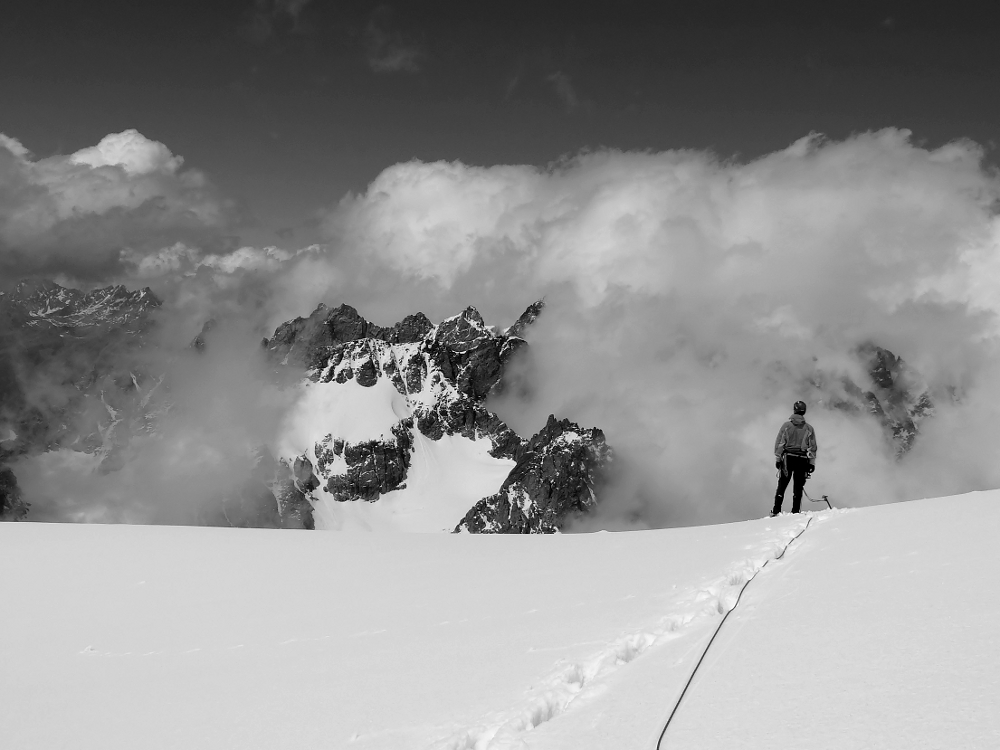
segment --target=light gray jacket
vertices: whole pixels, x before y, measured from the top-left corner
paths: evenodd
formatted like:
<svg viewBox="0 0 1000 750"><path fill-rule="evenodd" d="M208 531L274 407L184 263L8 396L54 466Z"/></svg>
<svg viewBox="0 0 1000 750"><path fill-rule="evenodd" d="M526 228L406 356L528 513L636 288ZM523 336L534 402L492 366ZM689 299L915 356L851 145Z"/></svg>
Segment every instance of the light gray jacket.
<svg viewBox="0 0 1000 750"><path fill-rule="evenodd" d="M793 414L788 421L783 424L778 433L775 443L775 458L780 461L786 453L807 456L811 464L815 465L818 446L814 430L801 415Z"/></svg>

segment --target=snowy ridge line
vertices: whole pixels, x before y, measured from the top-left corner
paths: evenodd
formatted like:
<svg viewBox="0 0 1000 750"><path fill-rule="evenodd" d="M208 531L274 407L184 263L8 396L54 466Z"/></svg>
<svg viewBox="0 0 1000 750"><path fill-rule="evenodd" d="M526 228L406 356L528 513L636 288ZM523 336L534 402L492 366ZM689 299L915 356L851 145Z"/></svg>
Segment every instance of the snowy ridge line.
<svg viewBox="0 0 1000 750"><path fill-rule="evenodd" d="M663 727L656 744L656 750L661 750L662 744L670 725L707 654L730 613L736 609L744 592L749 584L764 567L772 560L781 560L790 546L803 535L813 521L813 516L808 516L805 524L786 541L779 554L775 557L765 560L763 564L749 575L743 583L731 607L727 609L704 649L676 701L672 710Z"/></svg>
<svg viewBox="0 0 1000 750"><path fill-rule="evenodd" d="M490 714L479 726L457 730L427 746L424 750L517 750L528 746L521 736L569 710L577 699L600 689L597 683L636 659L652 647L683 636L686 629L704 618L723 615L722 622L736 606L749 581L772 560L781 559L790 545L807 529L814 518L821 519L832 513L844 512L835 510L808 516L806 521L790 527L762 546L755 556L736 562L723 575L679 598L680 608L664 615L653 627L622 635L588 658L562 666L541 682L541 687L531 691L529 697L511 709Z"/></svg>

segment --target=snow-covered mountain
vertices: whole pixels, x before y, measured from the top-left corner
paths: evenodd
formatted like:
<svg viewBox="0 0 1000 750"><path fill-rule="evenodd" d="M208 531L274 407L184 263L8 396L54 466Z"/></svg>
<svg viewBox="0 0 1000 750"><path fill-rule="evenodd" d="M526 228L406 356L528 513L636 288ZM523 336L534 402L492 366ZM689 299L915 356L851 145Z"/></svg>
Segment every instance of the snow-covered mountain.
<svg viewBox="0 0 1000 750"><path fill-rule="evenodd" d="M0 292L0 305L17 323L37 329L44 328L61 329L64 333L71 330L77 331L98 326L121 329L131 333L146 326L147 313L161 306L161 301L147 288L131 292L120 284L87 292L63 287L51 281L21 281L10 293Z"/></svg>
<svg viewBox="0 0 1000 750"><path fill-rule="evenodd" d="M302 392L283 426L275 452L297 475L296 487L313 498L320 527L466 531L480 533L534 533L555 531L576 514L587 513L596 503L602 477L613 457L602 432L551 418L544 429L526 441L486 408L486 398L502 387L504 368L526 343L520 335L543 309L536 302L511 327L499 331L487 324L473 306L435 326L420 313L387 328L372 325L346 304L334 309L321 305L312 315L282 325L264 345L277 368L306 367L308 376L297 386Z"/></svg>

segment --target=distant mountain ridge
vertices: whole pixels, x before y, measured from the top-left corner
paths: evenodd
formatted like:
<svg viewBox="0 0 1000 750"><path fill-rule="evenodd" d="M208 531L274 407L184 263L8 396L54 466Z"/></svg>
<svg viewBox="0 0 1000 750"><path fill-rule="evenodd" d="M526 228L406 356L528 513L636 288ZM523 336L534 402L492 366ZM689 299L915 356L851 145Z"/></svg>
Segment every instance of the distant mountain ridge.
<svg viewBox="0 0 1000 750"><path fill-rule="evenodd" d="M10 317L21 324L36 327L50 326L54 328L75 329L98 326L116 327L132 330L143 326L148 312L161 306L161 302L149 288L131 291L120 285L95 290L86 293L79 290L63 287L51 281L22 281L9 293L0 292L0 308L5 308Z"/></svg>

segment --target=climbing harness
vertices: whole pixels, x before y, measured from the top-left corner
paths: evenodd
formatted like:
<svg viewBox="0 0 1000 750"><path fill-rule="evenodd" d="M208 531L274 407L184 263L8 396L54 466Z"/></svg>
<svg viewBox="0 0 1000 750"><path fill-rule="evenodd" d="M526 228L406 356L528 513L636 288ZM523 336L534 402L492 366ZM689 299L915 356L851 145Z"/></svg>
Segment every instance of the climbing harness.
<svg viewBox="0 0 1000 750"><path fill-rule="evenodd" d="M708 642L679 696L659 736L656 746L656 750L660 750L666 733L682 702L698 670L701 666L710 648L728 617L738 606L743 593L749 584L760 571L764 569L771 560L781 560L787 550L810 526L812 518L808 517L804 527L787 542L777 557L769 559L745 581L738 594L734 605L723 616L711 638Z"/></svg>

